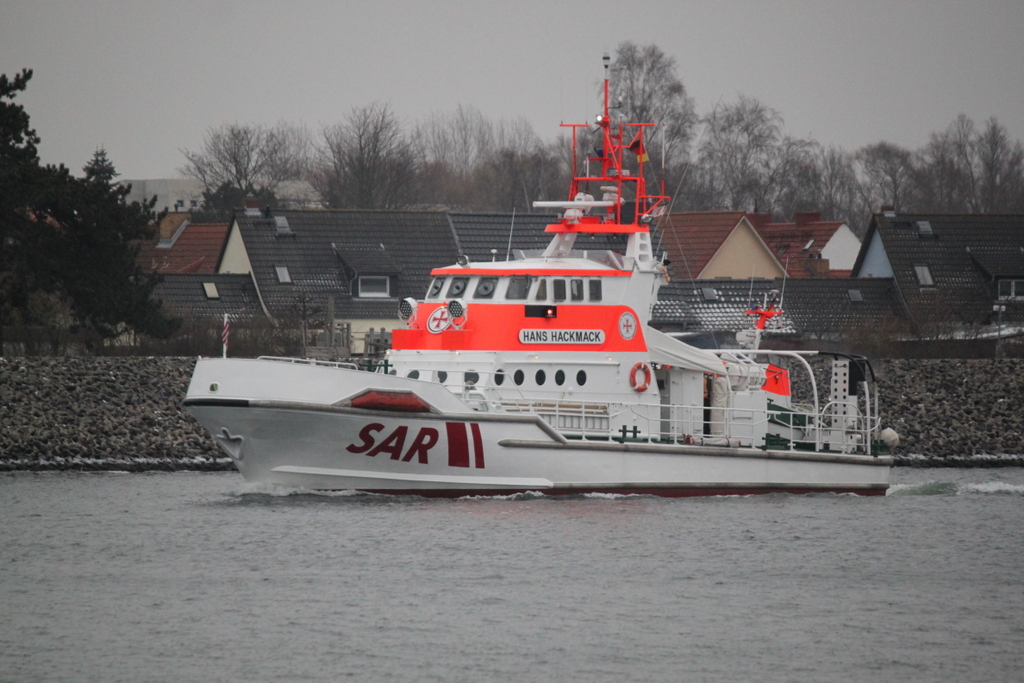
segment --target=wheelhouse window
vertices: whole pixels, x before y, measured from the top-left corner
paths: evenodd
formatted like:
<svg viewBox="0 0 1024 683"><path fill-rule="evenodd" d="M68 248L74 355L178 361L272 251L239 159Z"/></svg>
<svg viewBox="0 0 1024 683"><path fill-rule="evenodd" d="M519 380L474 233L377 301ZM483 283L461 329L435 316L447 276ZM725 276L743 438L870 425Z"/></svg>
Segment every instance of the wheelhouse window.
<svg viewBox="0 0 1024 683"><path fill-rule="evenodd" d="M570 279L570 298L574 301L582 301L584 297L583 279Z"/></svg>
<svg viewBox="0 0 1024 683"><path fill-rule="evenodd" d="M465 294L468 284L468 277L453 277L445 298L459 298Z"/></svg>
<svg viewBox="0 0 1024 683"><path fill-rule="evenodd" d="M287 266L275 266L275 270L278 281L282 284L288 284L293 283Z"/></svg>
<svg viewBox="0 0 1024 683"><path fill-rule="evenodd" d="M998 281L998 297L1000 300L1015 299L1024 299L1024 279L1002 279Z"/></svg>
<svg viewBox="0 0 1024 683"><path fill-rule="evenodd" d="M566 298L566 287L565 280L561 279L554 279L552 283L553 301L564 301Z"/></svg>
<svg viewBox="0 0 1024 683"><path fill-rule="evenodd" d="M488 299L493 298L497 285L497 278L493 277L482 277L479 280L475 289L474 298L479 299Z"/></svg>
<svg viewBox="0 0 1024 683"><path fill-rule="evenodd" d="M359 293L359 297L386 297L390 296L389 285L389 278L386 276L360 276L358 280Z"/></svg>
<svg viewBox="0 0 1024 683"><path fill-rule="evenodd" d="M445 280L444 278L434 278L429 289L427 294L427 298L436 298L439 296L444 284Z"/></svg>
<svg viewBox="0 0 1024 683"><path fill-rule="evenodd" d="M597 279L589 280L589 297L591 301L602 301L602 281Z"/></svg>
<svg viewBox="0 0 1024 683"><path fill-rule="evenodd" d="M935 285L930 269L928 265L915 265L914 268L917 278L921 287L934 287Z"/></svg>
<svg viewBox="0 0 1024 683"><path fill-rule="evenodd" d="M545 301L547 298L547 279L539 279L538 286L535 295L535 300L540 301Z"/></svg>
<svg viewBox="0 0 1024 683"><path fill-rule="evenodd" d="M514 276L509 279L509 283L506 292L506 299L511 300L523 300L527 299L530 284L530 280L528 276Z"/></svg>

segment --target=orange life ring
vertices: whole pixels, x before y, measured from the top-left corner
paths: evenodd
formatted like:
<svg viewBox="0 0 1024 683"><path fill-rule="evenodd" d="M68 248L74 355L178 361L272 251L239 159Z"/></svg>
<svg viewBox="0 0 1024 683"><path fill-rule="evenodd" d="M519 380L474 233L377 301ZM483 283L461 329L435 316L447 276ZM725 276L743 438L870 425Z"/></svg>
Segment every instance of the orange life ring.
<svg viewBox="0 0 1024 683"><path fill-rule="evenodd" d="M630 385L637 393L641 393L647 390L649 385L652 380L653 374L650 366L643 362L638 362L632 368L630 372ZM643 377L642 381L637 381L637 374L642 371Z"/></svg>

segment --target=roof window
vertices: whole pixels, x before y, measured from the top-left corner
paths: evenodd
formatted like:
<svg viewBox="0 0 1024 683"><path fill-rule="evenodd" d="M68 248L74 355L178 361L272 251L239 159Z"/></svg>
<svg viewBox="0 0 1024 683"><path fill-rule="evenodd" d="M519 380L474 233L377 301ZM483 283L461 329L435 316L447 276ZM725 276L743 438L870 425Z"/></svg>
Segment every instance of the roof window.
<svg viewBox="0 0 1024 683"><path fill-rule="evenodd" d="M719 296L717 290L713 288L709 287L704 287L700 289L701 296L704 301L719 301Z"/></svg>
<svg viewBox="0 0 1024 683"><path fill-rule="evenodd" d="M920 285L923 287L933 287L936 286L928 265L915 265L914 270Z"/></svg>
<svg viewBox="0 0 1024 683"><path fill-rule="evenodd" d="M293 283L287 266L275 266L275 270L277 277L279 283L284 284L288 284Z"/></svg>
<svg viewBox="0 0 1024 683"><path fill-rule="evenodd" d="M851 302L863 302L863 297L861 291L858 289L848 289L848 297Z"/></svg>
<svg viewBox="0 0 1024 683"><path fill-rule="evenodd" d="M800 251L805 252L809 251L815 240L812 237Z"/></svg>
<svg viewBox="0 0 1024 683"><path fill-rule="evenodd" d="M275 237L295 235L291 229L287 219L285 216L275 216Z"/></svg>
<svg viewBox="0 0 1024 683"><path fill-rule="evenodd" d="M220 297L216 284L212 282L204 282L203 285L204 291L207 299L219 299Z"/></svg>
<svg viewBox="0 0 1024 683"><path fill-rule="evenodd" d="M936 236L931 225L929 221L917 221L918 236L922 238L928 238Z"/></svg>

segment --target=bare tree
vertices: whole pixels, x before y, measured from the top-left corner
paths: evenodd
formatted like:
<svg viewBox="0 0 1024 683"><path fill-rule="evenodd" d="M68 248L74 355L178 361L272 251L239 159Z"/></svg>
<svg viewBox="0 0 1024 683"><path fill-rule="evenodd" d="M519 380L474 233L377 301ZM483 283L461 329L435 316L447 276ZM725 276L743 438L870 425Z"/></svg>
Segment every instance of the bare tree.
<svg viewBox="0 0 1024 683"><path fill-rule="evenodd" d="M1007 212L1024 209L1024 149L1020 142L1012 143L1005 128L993 117L988 120L982 130L974 140L972 145L978 178L976 204L978 212Z"/></svg>
<svg viewBox="0 0 1024 683"><path fill-rule="evenodd" d="M698 151L698 172L710 208L733 209L766 212L791 212L794 206L804 204L809 200L800 182L813 175L813 163L810 155L811 143L783 135L782 119L778 112L755 99L741 95L736 103L717 107L704 118L705 129Z"/></svg>
<svg viewBox="0 0 1024 683"><path fill-rule="evenodd" d="M404 132L400 123L387 104L375 103L364 107L354 108L343 122L323 129L316 167L312 175L312 183L325 205L334 208L390 209L409 206L418 200L418 184L421 153Z"/></svg>
<svg viewBox="0 0 1024 683"><path fill-rule="evenodd" d="M895 144L883 141L863 148L857 152L856 156L863 199L873 211L884 205L891 205L897 210L904 210L912 206L915 169L911 152Z"/></svg>
<svg viewBox="0 0 1024 683"><path fill-rule="evenodd" d="M422 143L425 160L423 171L423 191L432 199L432 203L450 207L469 208L488 208L481 195L481 185L478 174L480 166L493 155L495 147L494 136L494 125L476 109L460 105L455 112L448 114L434 113L425 121L416 126L416 138Z"/></svg>
<svg viewBox="0 0 1024 683"><path fill-rule="evenodd" d="M187 164L178 170L184 175L201 180L207 192L213 192L226 185L241 192L264 190L272 192L281 181L302 179L307 172L310 152L309 134L305 129L282 122L273 127L259 125L225 124L207 131L201 151L182 150Z"/></svg>

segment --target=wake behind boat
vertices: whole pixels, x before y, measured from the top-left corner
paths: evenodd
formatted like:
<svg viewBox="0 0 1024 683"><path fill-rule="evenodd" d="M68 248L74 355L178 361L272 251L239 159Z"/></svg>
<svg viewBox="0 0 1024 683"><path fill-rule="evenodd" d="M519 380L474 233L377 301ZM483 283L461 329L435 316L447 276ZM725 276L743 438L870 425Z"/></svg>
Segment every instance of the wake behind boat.
<svg viewBox="0 0 1024 683"><path fill-rule="evenodd" d="M453 265L436 269L424 298L402 300L399 314L407 323L392 333L392 347L377 372L362 371L351 365L303 359L199 359L184 404L211 433L247 480L313 489L345 489L438 496L490 495L529 491L559 494L588 492L643 493L672 496L785 492L848 492L878 496L887 490L892 458L880 455L881 439L895 437L880 428L871 368L864 358L835 357L827 396L818 394L806 353L771 351L774 363L757 346L766 321L781 311L774 300L756 308L757 327L741 336L745 348L712 352L694 348L647 325L660 286L669 279L666 264L653 253L650 228L666 211L668 197L648 194L644 177L644 124L625 123L610 116L606 58L603 113L595 121L603 143L577 172L577 124L572 127L573 178L567 200L533 204L561 212L546 229L553 239L540 255L517 254L514 260L473 263L463 256ZM792 401L790 367L803 369L811 379L810 404L801 406ZM578 235L618 236L625 249L577 249Z"/></svg>

